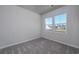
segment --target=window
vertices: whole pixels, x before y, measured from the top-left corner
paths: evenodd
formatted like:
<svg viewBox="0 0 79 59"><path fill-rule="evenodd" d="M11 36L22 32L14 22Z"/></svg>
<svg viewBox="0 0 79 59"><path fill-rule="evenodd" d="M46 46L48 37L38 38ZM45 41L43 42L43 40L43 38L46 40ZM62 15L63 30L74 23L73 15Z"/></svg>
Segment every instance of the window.
<svg viewBox="0 0 79 59"><path fill-rule="evenodd" d="M66 31L67 19L67 14L63 14L55 16L54 20L55 26L55 30L59 32L61 32Z"/></svg>
<svg viewBox="0 0 79 59"><path fill-rule="evenodd" d="M57 15L53 17L51 17L45 18L45 29L48 30L54 30L58 32L62 32L66 31L67 27L67 14L65 13L63 14Z"/></svg>
<svg viewBox="0 0 79 59"><path fill-rule="evenodd" d="M53 17L48 17L50 18L46 18L45 21L45 27L47 30L51 30L52 28L53 23L52 18Z"/></svg>

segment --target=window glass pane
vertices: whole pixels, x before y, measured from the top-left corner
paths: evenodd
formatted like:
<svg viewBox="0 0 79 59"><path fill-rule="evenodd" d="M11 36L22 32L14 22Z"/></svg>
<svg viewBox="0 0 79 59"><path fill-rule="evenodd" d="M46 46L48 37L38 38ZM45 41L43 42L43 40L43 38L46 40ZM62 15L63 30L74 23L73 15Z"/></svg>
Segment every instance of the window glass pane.
<svg viewBox="0 0 79 59"><path fill-rule="evenodd" d="M52 29L53 21L52 22L52 17L47 18L45 19L45 23L46 29L50 29L48 30Z"/></svg>
<svg viewBox="0 0 79 59"><path fill-rule="evenodd" d="M55 16L55 25L56 31L65 31L66 30L67 18L67 14L63 14Z"/></svg>

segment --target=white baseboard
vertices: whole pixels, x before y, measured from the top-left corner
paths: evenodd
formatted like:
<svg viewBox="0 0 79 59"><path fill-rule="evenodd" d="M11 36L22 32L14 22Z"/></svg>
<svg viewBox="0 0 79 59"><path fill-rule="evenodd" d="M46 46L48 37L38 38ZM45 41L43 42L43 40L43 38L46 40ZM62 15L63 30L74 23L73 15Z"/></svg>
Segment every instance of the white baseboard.
<svg viewBox="0 0 79 59"><path fill-rule="evenodd" d="M6 48L12 46L20 44L26 42L39 38L41 37L39 36L35 36L37 37L29 38L29 40L22 41L14 43L7 45L1 46L0 49Z"/></svg>
<svg viewBox="0 0 79 59"><path fill-rule="evenodd" d="M43 38L51 40L62 44L73 47L79 49L79 46L75 45L74 45L67 43L61 41L49 39L50 38L43 37Z"/></svg>

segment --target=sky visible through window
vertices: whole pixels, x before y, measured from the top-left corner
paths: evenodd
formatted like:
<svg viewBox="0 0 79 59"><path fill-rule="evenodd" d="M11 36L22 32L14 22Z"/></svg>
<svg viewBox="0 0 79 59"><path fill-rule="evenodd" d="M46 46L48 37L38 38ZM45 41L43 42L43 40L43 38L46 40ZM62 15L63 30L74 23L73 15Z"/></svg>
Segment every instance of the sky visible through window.
<svg viewBox="0 0 79 59"><path fill-rule="evenodd" d="M67 19L67 14L66 13L64 14L55 16L55 24L66 23Z"/></svg>
<svg viewBox="0 0 79 59"><path fill-rule="evenodd" d="M52 24L52 18L50 17L48 18L46 18L46 24Z"/></svg>
<svg viewBox="0 0 79 59"><path fill-rule="evenodd" d="M67 21L67 14L66 13L64 14L55 16L55 24L66 23ZM52 21L52 17L48 17L50 18L46 18L46 24L52 24L53 22Z"/></svg>

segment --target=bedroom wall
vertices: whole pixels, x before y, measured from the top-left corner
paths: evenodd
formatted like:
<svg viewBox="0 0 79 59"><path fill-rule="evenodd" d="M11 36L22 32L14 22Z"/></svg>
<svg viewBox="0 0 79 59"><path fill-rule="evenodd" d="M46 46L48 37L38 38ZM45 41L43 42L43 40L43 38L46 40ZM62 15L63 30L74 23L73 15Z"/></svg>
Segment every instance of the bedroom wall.
<svg viewBox="0 0 79 59"><path fill-rule="evenodd" d="M42 29L41 36L48 39L62 43L73 47L79 48L79 6L64 6L64 7L57 9L46 14L42 15L42 22L41 20L42 24ZM44 19L47 17L52 17L56 15L63 14L63 13L67 13L68 17L67 15L67 31L66 32L62 32L48 31L46 30L45 27Z"/></svg>
<svg viewBox="0 0 79 59"><path fill-rule="evenodd" d="M0 48L8 47L9 46L24 42L29 41L33 39L39 38L40 36L40 15L37 14L33 12L22 8L17 6L0 6Z"/></svg>

